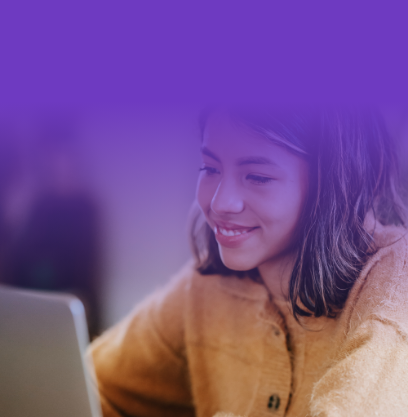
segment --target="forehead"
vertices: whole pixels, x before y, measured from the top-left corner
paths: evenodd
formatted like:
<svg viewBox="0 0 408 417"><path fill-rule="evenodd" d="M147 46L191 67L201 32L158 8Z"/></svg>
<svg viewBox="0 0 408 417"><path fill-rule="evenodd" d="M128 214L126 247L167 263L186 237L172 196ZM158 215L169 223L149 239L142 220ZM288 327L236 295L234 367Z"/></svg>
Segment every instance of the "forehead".
<svg viewBox="0 0 408 417"><path fill-rule="evenodd" d="M242 123L233 120L226 115L222 114L214 114L209 117L204 130L202 144L203 148L208 150L220 157L240 158L256 156L259 157L273 157L277 158L283 154L288 153L283 147L277 144L285 141L277 135L274 140L263 135L251 129Z"/></svg>

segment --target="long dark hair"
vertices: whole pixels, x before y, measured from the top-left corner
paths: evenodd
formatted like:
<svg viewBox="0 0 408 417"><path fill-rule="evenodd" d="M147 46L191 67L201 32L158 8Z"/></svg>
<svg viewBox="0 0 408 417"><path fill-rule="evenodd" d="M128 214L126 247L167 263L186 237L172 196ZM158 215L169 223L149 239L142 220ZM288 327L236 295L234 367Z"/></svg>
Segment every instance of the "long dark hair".
<svg viewBox="0 0 408 417"><path fill-rule="evenodd" d="M379 113L372 110L361 111L338 109L320 109L312 111L280 111L230 112L232 119L254 130L294 153L307 159L309 163L310 190L301 218L297 239L297 255L290 281L289 296L295 316L335 317L343 307L351 288L368 259L377 249L374 244L373 238L363 225L367 215L371 210L376 220L385 225L393 224L406 226L405 210L400 193L398 163L394 144ZM197 269L203 274L234 275L240 277L248 276L255 280L261 280L257 269L249 271L233 271L226 267L221 260L214 233L206 223L200 212L192 218L191 237L193 251L197 260ZM204 130L208 112L204 112L201 122Z"/></svg>

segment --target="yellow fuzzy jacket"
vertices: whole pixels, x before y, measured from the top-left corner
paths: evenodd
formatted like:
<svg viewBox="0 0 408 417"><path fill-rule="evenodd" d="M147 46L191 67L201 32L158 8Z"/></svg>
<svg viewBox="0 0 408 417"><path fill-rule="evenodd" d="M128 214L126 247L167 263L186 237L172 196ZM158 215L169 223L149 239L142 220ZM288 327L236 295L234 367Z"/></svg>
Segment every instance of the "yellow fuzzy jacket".
<svg viewBox="0 0 408 417"><path fill-rule="evenodd" d="M92 343L89 352L93 359L105 417L131 416L144 417L190 416L205 417L234 415L260 417L286 416L291 417L347 417L372 416L391 417L408 416L408 275L406 230L376 225L375 240L381 249L370 259L352 289L342 313L335 319L307 318L303 327L296 322L287 302L277 302L270 298L265 287L249 279L217 276L201 276L190 263L164 288L146 299L125 319Z"/></svg>

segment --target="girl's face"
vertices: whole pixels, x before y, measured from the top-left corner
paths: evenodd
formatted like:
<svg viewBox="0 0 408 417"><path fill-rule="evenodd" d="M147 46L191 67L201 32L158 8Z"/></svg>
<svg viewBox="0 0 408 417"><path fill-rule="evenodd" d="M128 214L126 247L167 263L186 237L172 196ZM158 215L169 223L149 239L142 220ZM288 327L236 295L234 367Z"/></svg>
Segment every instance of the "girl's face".
<svg viewBox="0 0 408 417"><path fill-rule="evenodd" d="M214 230L223 263L232 270L248 270L270 262L275 262L290 252L308 190L308 167L306 161L257 133L232 123L229 119L213 115L207 122L202 144L202 164L197 189L197 200L209 226Z"/></svg>

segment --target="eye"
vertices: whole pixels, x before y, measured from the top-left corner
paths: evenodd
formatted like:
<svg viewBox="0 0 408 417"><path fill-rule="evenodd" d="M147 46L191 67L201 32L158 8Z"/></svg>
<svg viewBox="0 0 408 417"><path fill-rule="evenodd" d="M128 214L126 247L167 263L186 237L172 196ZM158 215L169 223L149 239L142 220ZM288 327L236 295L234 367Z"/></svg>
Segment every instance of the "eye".
<svg viewBox="0 0 408 417"><path fill-rule="evenodd" d="M248 174L246 177L246 179L253 183L253 184L260 185L269 183L273 181L274 181L274 179L270 177L263 176L252 174Z"/></svg>
<svg viewBox="0 0 408 417"><path fill-rule="evenodd" d="M206 175L213 175L219 173L219 171L215 168L208 166L205 165L199 169L200 172L204 171Z"/></svg>

